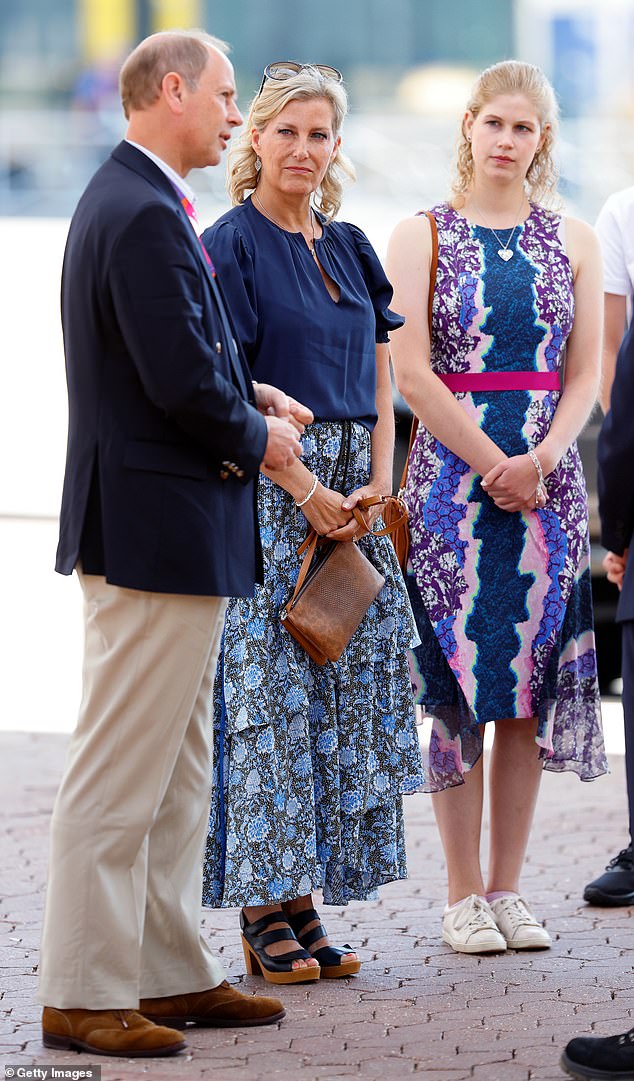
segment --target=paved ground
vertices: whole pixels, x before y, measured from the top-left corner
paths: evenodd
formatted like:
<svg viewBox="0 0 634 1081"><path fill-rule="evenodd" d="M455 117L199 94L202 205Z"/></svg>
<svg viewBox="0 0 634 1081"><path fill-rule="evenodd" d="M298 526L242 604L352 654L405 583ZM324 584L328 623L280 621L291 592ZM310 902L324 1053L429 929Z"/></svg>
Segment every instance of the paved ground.
<svg viewBox="0 0 634 1081"><path fill-rule="evenodd" d="M545 776L524 887L546 921L555 943L550 951L523 955L514 953L487 959L456 955L438 939L443 898L443 870L428 796L409 797L407 811L411 875L409 881L384 888L380 902L328 911L328 925L336 940L357 945L365 963L359 978L284 991L288 1015L278 1028L190 1032L189 1052L175 1060L101 1060L103 1081L164 1078L222 1081L325 1081L347 1077L376 1081L423 1075L427 1081L527 1081L563 1078L557 1065L561 1047L571 1035L593 1032L606 1035L634 1024L633 909L598 910L579 902L583 884L624 841L623 759L616 755L611 776L584 786L571 776ZM0 877L0 1054L4 1063L86 1066L95 1058L46 1051L40 1044L39 1009L34 1002L46 860L48 818L63 758L65 735L0 733L1 828ZM262 982L245 975L235 911L203 913L205 931L226 964L230 979L247 990L261 990Z"/></svg>

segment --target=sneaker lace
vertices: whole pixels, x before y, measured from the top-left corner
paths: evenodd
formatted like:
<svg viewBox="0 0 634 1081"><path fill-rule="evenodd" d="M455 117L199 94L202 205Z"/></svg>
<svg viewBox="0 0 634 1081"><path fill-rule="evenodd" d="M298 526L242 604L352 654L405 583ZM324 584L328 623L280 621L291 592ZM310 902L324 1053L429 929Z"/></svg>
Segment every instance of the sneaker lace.
<svg viewBox="0 0 634 1081"><path fill-rule="evenodd" d="M513 930L522 925L527 923L527 918L532 919L530 912L526 903L520 896L516 897L503 898L503 903L504 911L510 922Z"/></svg>
<svg viewBox="0 0 634 1081"><path fill-rule="evenodd" d="M623 866L629 870L634 869L634 853L631 846L623 850L610 861L605 870L611 870L618 866Z"/></svg>
<svg viewBox="0 0 634 1081"><path fill-rule="evenodd" d="M473 926L490 929L492 925L491 915L485 903L479 897L475 896L471 904L470 908L465 915L464 923L469 923Z"/></svg>

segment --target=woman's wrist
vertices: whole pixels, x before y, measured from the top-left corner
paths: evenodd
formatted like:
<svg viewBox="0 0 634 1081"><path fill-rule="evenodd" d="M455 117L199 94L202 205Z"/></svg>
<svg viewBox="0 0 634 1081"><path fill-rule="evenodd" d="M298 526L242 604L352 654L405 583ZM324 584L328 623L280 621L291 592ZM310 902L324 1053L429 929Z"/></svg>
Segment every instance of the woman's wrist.
<svg viewBox="0 0 634 1081"><path fill-rule="evenodd" d="M535 469L537 476L537 489L543 489L545 484L545 478L541 462L537 454L533 448L529 448L527 453Z"/></svg>
<svg viewBox="0 0 634 1081"><path fill-rule="evenodd" d="M309 486L306 491L299 499L294 495L296 508L302 508L311 500L314 495L318 485L318 479L316 475L310 474L311 478L312 478Z"/></svg>
<svg viewBox="0 0 634 1081"><path fill-rule="evenodd" d="M539 463L541 469L542 477L540 477L540 481L547 477L553 470L556 466L560 456L554 456L547 444L541 443L531 448L528 456L532 458L533 454Z"/></svg>
<svg viewBox="0 0 634 1081"><path fill-rule="evenodd" d="M372 488L377 494L384 495L390 494L392 490L392 477L388 473L383 476L379 475L375 476L371 475L368 482L368 487Z"/></svg>

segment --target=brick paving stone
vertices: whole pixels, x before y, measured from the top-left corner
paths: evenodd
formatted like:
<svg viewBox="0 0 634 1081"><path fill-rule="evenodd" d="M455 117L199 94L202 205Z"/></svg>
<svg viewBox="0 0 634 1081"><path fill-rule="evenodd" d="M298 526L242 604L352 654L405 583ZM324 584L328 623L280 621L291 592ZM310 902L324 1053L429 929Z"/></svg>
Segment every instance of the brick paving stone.
<svg viewBox="0 0 634 1081"><path fill-rule="evenodd" d="M465 1073L462 1069L452 1070L429 1070L426 1065L420 1064L417 1069L424 1074L425 1081L464 1081L471 1076L470 1070Z"/></svg>
<svg viewBox="0 0 634 1081"><path fill-rule="evenodd" d="M379 902L323 911L333 940L355 942L366 963L359 978L279 989L288 1010L280 1027L234 1030L189 1030L187 1053L168 1060L101 1060L103 1081L160 1081L164 1078L215 1081L333 1081L337 1078L383 1081L420 1075L431 1081L564 1081L558 1063L562 1047L573 1036L586 1033L605 1035L628 1029L634 1016L633 909L601 910L582 903L582 888L626 841L623 763L615 758L611 777L583 786L574 777L545 775L523 886L554 939L553 950L536 953L513 952L481 958L455 954L439 939L445 889L444 868L429 798L421 795L405 800L411 879L383 888ZM88 1065L88 1056L44 1050L40 1041L40 1008L35 1001L41 914L45 881L48 819L64 757L65 737L4 733L0 739L0 1055L5 1062ZM202 911L202 931L222 958L233 982L246 992L270 992L272 987L245 975L235 910ZM566 840L560 836L561 806L566 807Z"/></svg>
<svg viewBox="0 0 634 1081"><path fill-rule="evenodd" d="M375 1063L379 1060L384 1062L385 1050L378 1045L370 1047L363 1045L346 1048L325 1050L320 1053L313 1051L310 1057L310 1066L347 1065L363 1064L366 1062ZM406 1061L399 1048L396 1047L389 1052L389 1058L396 1058Z"/></svg>
<svg viewBox="0 0 634 1081"><path fill-rule="evenodd" d="M504 1062L506 1063L476 1065L471 1072L471 1076L479 1081L513 1081L529 1081L530 1075L527 1067L520 1063L516 1062Z"/></svg>
<svg viewBox="0 0 634 1081"><path fill-rule="evenodd" d="M360 1078L360 1066L311 1066L305 1067L301 1076L308 1081L332 1081L337 1078Z"/></svg>
<svg viewBox="0 0 634 1081"><path fill-rule="evenodd" d="M544 1066L555 1066L558 1062L561 1055L562 1046L549 1044L536 1045L530 1048L522 1048L518 1049L514 1057L514 1061L532 1068Z"/></svg>

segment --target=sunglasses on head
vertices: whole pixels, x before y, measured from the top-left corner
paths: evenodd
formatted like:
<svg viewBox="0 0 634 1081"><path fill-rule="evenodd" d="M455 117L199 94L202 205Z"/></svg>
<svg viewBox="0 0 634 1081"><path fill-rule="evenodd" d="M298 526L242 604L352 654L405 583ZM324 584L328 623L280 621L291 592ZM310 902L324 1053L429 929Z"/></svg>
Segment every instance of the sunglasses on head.
<svg viewBox="0 0 634 1081"><path fill-rule="evenodd" d="M320 64L305 64L294 61L277 61L266 65L258 92L258 97L261 93L267 80L277 81L281 82L294 76L306 69L315 69L325 77L340 83L343 79L342 73L332 66Z"/></svg>

